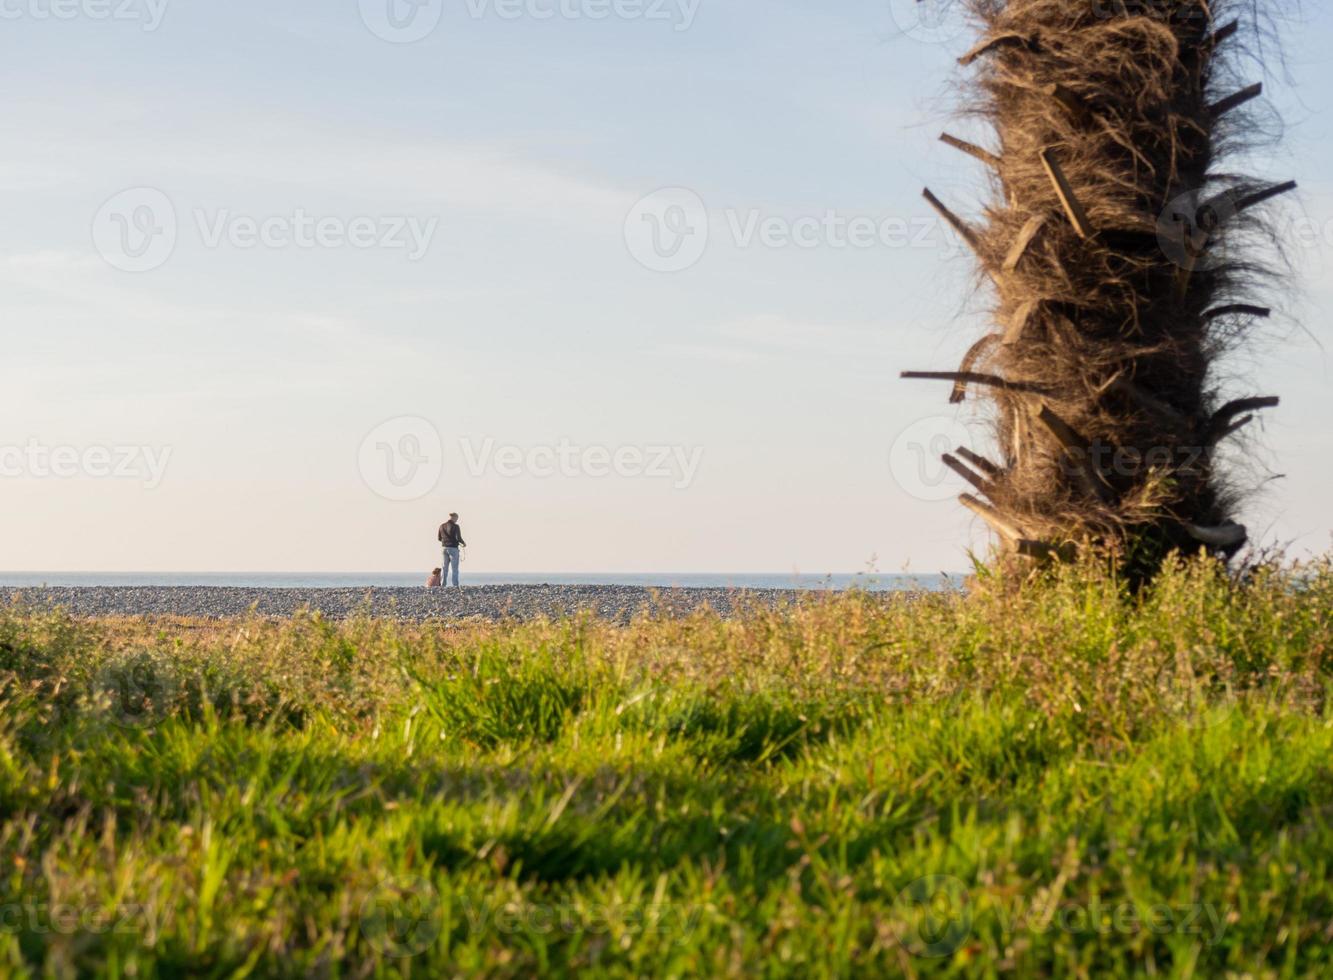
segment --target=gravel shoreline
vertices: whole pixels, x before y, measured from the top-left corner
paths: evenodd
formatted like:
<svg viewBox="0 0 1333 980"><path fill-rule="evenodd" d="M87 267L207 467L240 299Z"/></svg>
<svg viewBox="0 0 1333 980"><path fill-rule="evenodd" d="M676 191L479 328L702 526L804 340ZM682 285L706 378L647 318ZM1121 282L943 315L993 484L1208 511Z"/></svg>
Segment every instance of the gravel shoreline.
<svg viewBox="0 0 1333 980"><path fill-rule="evenodd" d="M711 588L660 590L629 586L509 585L444 589L367 587L363 588L285 589L220 587L71 587L15 588L7 590L10 602L36 609L60 608L76 617L170 617L212 619L244 617L253 613L263 617L289 617L306 608L334 620L363 614L410 621L485 619L492 620L554 618L585 612L622 622L643 611L676 615L707 607L725 616L734 614L741 605L758 603L777 605L811 593L783 590L742 591Z"/></svg>

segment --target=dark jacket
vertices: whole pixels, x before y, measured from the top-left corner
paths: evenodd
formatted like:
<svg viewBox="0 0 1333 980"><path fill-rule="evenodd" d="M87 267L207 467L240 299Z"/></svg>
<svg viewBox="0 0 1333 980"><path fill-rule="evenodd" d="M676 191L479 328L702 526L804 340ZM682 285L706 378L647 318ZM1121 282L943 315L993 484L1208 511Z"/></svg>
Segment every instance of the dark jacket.
<svg viewBox="0 0 1333 980"><path fill-rule="evenodd" d="M455 547L466 546L466 542L462 539L461 528L456 522L450 521L442 525L438 531L437 538L444 547Z"/></svg>

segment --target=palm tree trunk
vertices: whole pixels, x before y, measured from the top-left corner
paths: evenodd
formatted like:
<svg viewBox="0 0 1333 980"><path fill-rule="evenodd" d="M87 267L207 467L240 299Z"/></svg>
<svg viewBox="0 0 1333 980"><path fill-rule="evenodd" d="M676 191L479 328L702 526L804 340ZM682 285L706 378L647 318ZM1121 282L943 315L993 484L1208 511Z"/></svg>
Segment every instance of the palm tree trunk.
<svg viewBox="0 0 1333 980"><path fill-rule="evenodd" d="M1267 272L1244 248L1252 247L1265 202L1295 186L1224 174L1218 165L1243 145L1260 87L1229 83L1243 31L1218 13L1238 0L966 0L982 27L981 41L963 58L974 109L993 125L996 146L980 147L946 134L944 140L983 162L994 178L995 197L975 226L959 218L927 190L928 201L971 246L996 292L993 331L974 346L958 372L908 373L954 381L953 401L972 393L992 405L1001 461L976 474L988 501L969 495L964 503L987 520L1010 552L1045 557L1089 545L1114 548L1137 568L1151 571L1171 552L1204 548L1230 558L1245 542L1246 531L1232 520L1236 496L1216 470L1216 448L1256 410L1276 404L1276 398L1222 404L1215 363L1266 309L1246 301Z"/></svg>

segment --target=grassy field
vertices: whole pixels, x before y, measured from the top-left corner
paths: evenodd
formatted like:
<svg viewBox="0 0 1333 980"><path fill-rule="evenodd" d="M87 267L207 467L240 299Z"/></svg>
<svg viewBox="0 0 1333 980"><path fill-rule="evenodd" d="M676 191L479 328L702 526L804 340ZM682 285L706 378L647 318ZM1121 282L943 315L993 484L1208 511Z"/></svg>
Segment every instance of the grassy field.
<svg viewBox="0 0 1333 980"><path fill-rule="evenodd" d="M1333 973L1333 730L1325 699L1333 657L1333 571L1326 564L1234 584L1207 564L1179 569L1134 600L1105 576L1084 568L1017 595L1007 582L983 579L973 596L928 596L909 602L853 593L723 620L707 615L616 626L594 620L446 628L362 622L92 623L9 609L0 621L0 974L139 976L716 976L1326 976Z"/></svg>

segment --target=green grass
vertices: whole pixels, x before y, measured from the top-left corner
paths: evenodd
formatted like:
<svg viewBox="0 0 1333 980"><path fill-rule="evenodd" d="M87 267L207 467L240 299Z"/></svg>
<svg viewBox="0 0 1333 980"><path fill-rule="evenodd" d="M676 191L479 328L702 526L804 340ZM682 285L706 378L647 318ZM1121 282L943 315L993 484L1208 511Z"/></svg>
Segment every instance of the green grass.
<svg viewBox="0 0 1333 980"><path fill-rule="evenodd" d="M530 976L536 973L630 976L1326 976L1333 972L1333 729L1325 702L1333 656L1333 571L1325 564L1232 584L1212 565L1176 569L1136 598L1095 569L1072 569L1026 591L986 578L972 594L905 602L858 594L810 599L787 609L615 625L593 620L451 628L361 622L89 623L14 608L0 615L0 976Z"/></svg>

